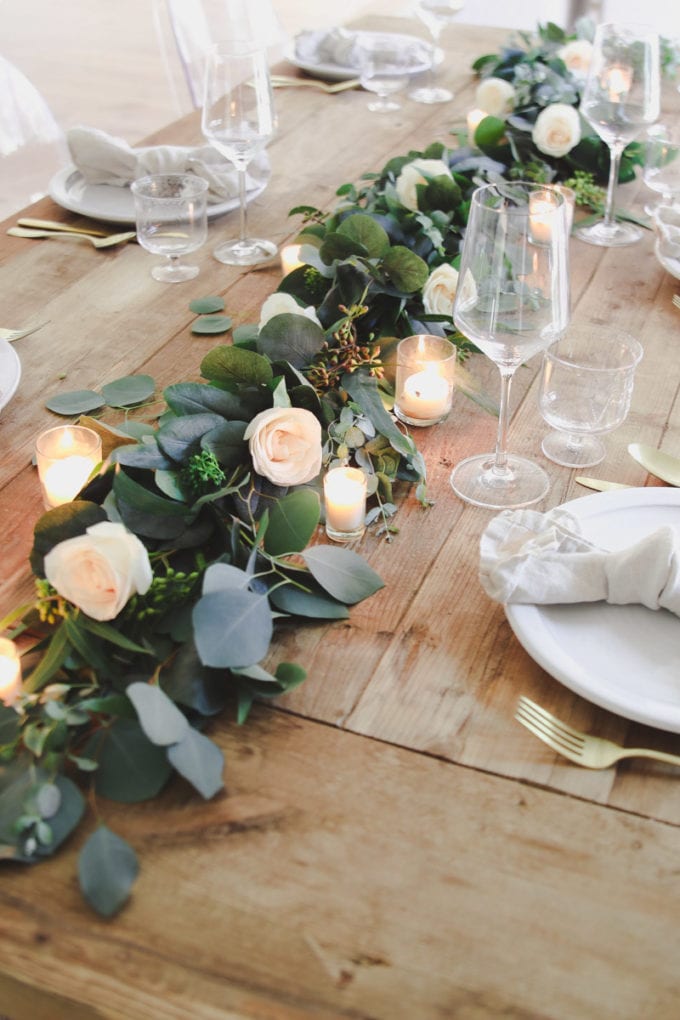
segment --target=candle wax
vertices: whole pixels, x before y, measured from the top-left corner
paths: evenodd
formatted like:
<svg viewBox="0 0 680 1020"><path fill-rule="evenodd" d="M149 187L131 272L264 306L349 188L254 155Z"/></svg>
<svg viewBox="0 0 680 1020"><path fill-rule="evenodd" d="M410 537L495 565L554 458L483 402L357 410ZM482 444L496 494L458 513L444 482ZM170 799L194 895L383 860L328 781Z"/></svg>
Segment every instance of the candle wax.
<svg viewBox="0 0 680 1020"><path fill-rule="evenodd" d="M365 481L349 475L348 470L353 472L357 469L348 469L338 468L328 474L325 480L325 494L326 520L329 527L338 532L354 532L363 527L365 514L366 486Z"/></svg>
<svg viewBox="0 0 680 1020"><path fill-rule="evenodd" d="M408 417L429 421L438 420L447 414L450 408L451 392L448 382L433 367L413 374L405 380L402 393L398 398L398 404L400 411Z"/></svg>
<svg viewBox="0 0 680 1020"><path fill-rule="evenodd" d="M61 505L74 499L87 480L96 463L92 458L78 455L74 455L55 462L47 467L42 477L45 499L49 506L54 507Z"/></svg>
<svg viewBox="0 0 680 1020"><path fill-rule="evenodd" d="M0 699L6 707L11 707L20 695L22 688L21 666L17 650L13 642L8 639L0 639Z"/></svg>

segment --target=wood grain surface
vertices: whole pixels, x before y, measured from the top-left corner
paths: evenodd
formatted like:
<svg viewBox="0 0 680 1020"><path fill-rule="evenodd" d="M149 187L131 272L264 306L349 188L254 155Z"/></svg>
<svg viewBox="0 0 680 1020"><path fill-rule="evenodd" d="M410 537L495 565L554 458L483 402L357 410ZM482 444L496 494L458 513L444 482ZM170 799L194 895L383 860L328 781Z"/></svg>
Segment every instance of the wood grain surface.
<svg viewBox="0 0 680 1020"><path fill-rule="evenodd" d="M677 751L678 736L630 723L577 697L546 674L515 640L503 612L478 586L478 541L490 514L457 501L448 484L449 470L460 457L493 448L495 419L460 395L446 424L413 432L427 462L433 507L424 511L406 487L400 492L399 533L390 545L368 533L358 547L384 579L386 587L337 625L283 626L271 655L304 663L309 675L304 685L272 706L260 706L241 730L228 712L210 731L226 753L226 792L206 805L179 779L153 804L103 806L106 821L137 847L143 869L128 907L109 923L87 912L76 887L75 860L87 826L56 857L34 869L4 864L0 878L0 1012L15 1020L186 1020L292 1020L347 1017L386 1020L517 1018L675 1020L680 992L677 973L680 866L679 770L640 760L593 773L559 758L512 720L518 694L527 694L573 724L617 740ZM48 326L16 343L24 372L17 395L0 415L0 518L3 530L0 603L8 609L32 589L26 561L41 503L31 456L36 435L54 420L43 404L51 393L93 387L134 371L149 372L162 386L198 375L200 361L216 339L191 335L191 298L221 293L236 325L258 320L260 305L281 279L279 267L239 272L214 261L210 247L237 229L234 213L212 222L197 281L177 286L158 285L148 274L152 257L135 244L103 252L84 245L26 240L0 235L2 326L49 320ZM327 95L294 87L277 92L280 131L271 146L272 181L250 208L251 229L280 243L294 237L300 222L286 215L300 201L330 209L337 186L436 139L449 143L473 102L472 59L503 42L506 32L460 25L443 69L458 94L449 106L428 108L409 102L387 119L369 115L363 91ZM680 312L670 304L676 284L655 261L651 232L633 248L602 250L572 240L572 317L610 322L634 333L645 347L629 418L607 441L608 455L598 473L634 485L655 484L626 453L627 442L640 441L680 453ZM536 404L537 358L520 369L513 387L512 449L541 459L553 481L544 509L585 493L569 472L540 458L541 421ZM201 138L195 116L163 129L152 140L191 143ZM479 355L468 368L495 395L497 371ZM81 222L47 199L31 208L32 215ZM621 201L641 213L645 188L632 183L621 190Z"/></svg>

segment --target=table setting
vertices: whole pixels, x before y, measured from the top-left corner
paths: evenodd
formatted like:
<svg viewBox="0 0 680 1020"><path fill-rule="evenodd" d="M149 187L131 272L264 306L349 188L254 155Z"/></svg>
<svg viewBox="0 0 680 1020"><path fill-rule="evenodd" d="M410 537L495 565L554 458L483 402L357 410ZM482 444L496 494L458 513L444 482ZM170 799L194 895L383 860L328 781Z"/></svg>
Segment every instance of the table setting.
<svg viewBox="0 0 680 1020"><path fill-rule="evenodd" d="M675 856L680 845L677 779L680 510L673 285L657 257L651 220L630 247L612 241L616 225L643 221L642 150L613 152L588 119L553 148L526 119L533 92L547 83L504 47L504 32L459 25L466 60L441 64L437 74L458 105L443 128L439 105L402 103L398 118L374 116L355 87L333 102L314 88L250 88L236 130L222 107L225 80L191 124L169 126L158 145L133 147L88 128L74 137L73 168L88 189L125 196L121 217L58 192L15 217L4 237L0 271L9 299L0 340L15 357L0 385L8 457L0 471L0 497L12 536L1 583L6 644L0 645L0 790L6 957L0 989L40 995L30 972L47 973L46 991L96 1010L103 999L91 980L76 982L75 959L55 934L66 923L73 946L123 938L139 973L108 977L107 1008L141 1010L151 972L176 1016L265 1007L391 1018L440 1015L463 1007L462 983L445 968L455 941L485 1015L510 1008L556 1015L645 1016L653 983L661 1016L674 1009ZM564 910L554 930L564 958L521 989L503 949L518 917L526 930L519 959L557 958L530 918L557 898ZM315 38L300 69L338 83L358 79L352 46L369 27ZM604 932L614 903L625 931L645 923L653 958L645 971L633 967L638 948L615 931L598 980L581 975L597 944L580 915ZM545 111L586 87L553 57L575 40L537 35L529 59L559 68ZM82 235L79 245L33 244L18 231ZM308 158L307 111L320 111L319 166ZM583 243L578 226L589 218L606 225L606 243ZM125 233L115 224L134 226L134 236L100 253L90 242ZM510 172L539 155L545 175L532 181ZM622 104L634 72L611 81L608 102ZM172 245L183 266L156 267L153 258ZM194 950L209 909L214 945ZM270 941L254 959L248 948L266 924ZM517 115L504 88L478 89L495 76L512 86ZM352 74L335 79L318 54ZM557 450L547 441L552 428L568 441ZM80 964L85 974L107 965L93 958ZM480 938L493 955L475 963ZM483 113L470 134L466 110ZM616 488L583 496L583 485Z"/></svg>

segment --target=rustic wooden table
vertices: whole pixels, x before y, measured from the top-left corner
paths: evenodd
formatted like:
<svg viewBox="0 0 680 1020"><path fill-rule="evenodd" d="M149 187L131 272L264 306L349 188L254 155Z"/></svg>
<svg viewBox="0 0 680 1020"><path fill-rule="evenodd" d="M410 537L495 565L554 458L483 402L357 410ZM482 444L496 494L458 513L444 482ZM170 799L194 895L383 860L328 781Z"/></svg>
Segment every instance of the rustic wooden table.
<svg viewBox="0 0 680 1020"><path fill-rule="evenodd" d="M677 736L630 723L570 693L533 662L512 634L501 606L488 600L478 583L478 540L490 514L457 501L447 480L453 462L493 445L494 420L462 397L446 424L418 432L436 504L424 512L408 492L398 512L399 535L390 546L367 534L360 547L386 585L340 624L300 626L279 638L276 651L306 665L310 678L277 704L258 707L242 730L224 716L211 729L226 754L226 793L204 804L179 780L151 805L106 805L107 820L138 849L143 869L129 905L110 923L97 919L82 902L75 877L75 856L87 833L80 830L59 855L35 868L7 865L0 880L0 1012L13 1020L285 1018L579 1018L676 1018L680 1009L678 968L680 885L680 775L677 769L640 761L593 773L557 757L512 720L518 694L527 694L575 725L627 742L677 751ZM218 264L205 246L198 280L179 286L159 285L149 275L150 256L134 244L109 251L8 237L0 236L0 287L4 324L49 319L48 325L16 346L24 368L19 391L1 416L0 506L4 534L0 604L9 608L31 589L26 560L41 499L31 457L35 436L52 421L44 397L59 390L94 387L132 371L150 372L161 385L194 376L212 340L191 335L191 298L220 292L236 323L257 321L259 306L281 279L278 267L242 272ZM292 87L277 93L280 127L271 149L272 182L250 209L251 228L282 243L294 236L298 224L286 212L300 201L331 208L336 186L380 167L389 157L442 140L473 104L472 57L495 49L506 33L463 25L450 35L445 72L458 93L450 106L423 107L407 101L398 115L370 116L362 91L333 95ZM654 484L625 452L629 440L680 449L678 310L670 304L675 282L655 262L650 234L634 248L600 250L572 240L573 313L619 324L638 336L645 348L629 419L611 438L601 475L636 485ZM512 448L540 458L535 360L517 373ZM546 463L553 484L543 509L584 493L570 471ZM160 132L156 139L192 143L200 138L195 117ZM44 199L31 212L74 222L78 219ZM496 372L480 355L470 366L496 392ZM211 224L211 242L235 229L233 214ZM630 185L625 200L641 207L643 188Z"/></svg>

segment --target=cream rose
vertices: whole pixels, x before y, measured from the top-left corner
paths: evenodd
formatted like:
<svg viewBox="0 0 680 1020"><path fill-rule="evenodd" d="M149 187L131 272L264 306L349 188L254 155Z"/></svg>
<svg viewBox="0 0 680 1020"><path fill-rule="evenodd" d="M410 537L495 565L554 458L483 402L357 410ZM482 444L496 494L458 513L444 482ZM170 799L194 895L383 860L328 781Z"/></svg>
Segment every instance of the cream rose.
<svg viewBox="0 0 680 1020"><path fill-rule="evenodd" d="M44 569L46 578L59 594L95 620L103 621L114 619L135 593L145 594L152 582L152 572L147 551L142 542L121 524L105 521L88 527L85 534L59 542L44 558Z"/></svg>
<svg viewBox="0 0 680 1020"><path fill-rule="evenodd" d="M431 272L423 288L422 297L424 307L427 314L451 315L457 288L459 275L457 270L449 264L442 264Z"/></svg>
<svg viewBox="0 0 680 1020"><path fill-rule="evenodd" d="M511 83L497 77L490 77L481 81L476 90L476 106L490 116L502 117L514 110L515 100L515 91Z"/></svg>
<svg viewBox="0 0 680 1020"><path fill-rule="evenodd" d="M569 42L557 51L557 56L561 58L569 70L576 75L580 77L585 77L589 69L592 57L592 43L585 39L577 39Z"/></svg>
<svg viewBox="0 0 680 1020"><path fill-rule="evenodd" d="M275 484L283 486L302 484L311 480L320 473L322 457L322 440L320 423L309 410L294 408L271 408L257 414L248 425L245 433L255 470Z"/></svg>
<svg viewBox="0 0 680 1020"><path fill-rule="evenodd" d="M281 314L292 314L303 315L321 326L313 306L302 307L292 295L282 292L274 292L262 304L259 325L260 330L272 317Z"/></svg>
<svg viewBox="0 0 680 1020"><path fill-rule="evenodd" d="M418 207L416 185L425 183L430 178L443 175L451 177L450 168L442 160L426 159L418 159L404 166L396 180L395 185L397 196L402 205L415 211Z"/></svg>
<svg viewBox="0 0 680 1020"><path fill-rule="evenodd" d="M532 131L532 140L539 150L546 155L558 158L564 156L580 141L581 133L579 114L575 108L567 104L555 103L544 108L538 116Z"/></svg>

